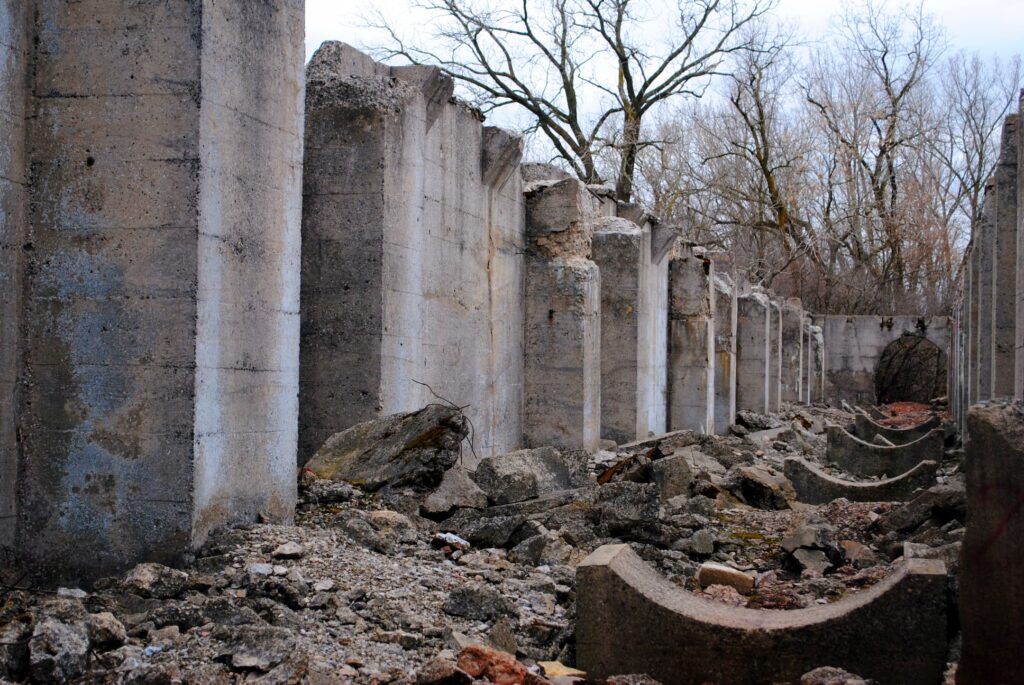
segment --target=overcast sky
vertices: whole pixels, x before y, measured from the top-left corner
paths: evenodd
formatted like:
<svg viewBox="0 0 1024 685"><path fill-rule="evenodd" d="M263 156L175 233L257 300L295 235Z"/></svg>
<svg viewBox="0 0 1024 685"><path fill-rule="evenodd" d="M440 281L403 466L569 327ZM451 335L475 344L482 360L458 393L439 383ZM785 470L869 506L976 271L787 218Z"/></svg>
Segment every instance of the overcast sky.
<svg viewBox="0 0 1024 685"><path fill-rule="evenodd" d="M1024 0L924 0L925 11L936 16L945 27L952 47L981 52L985 56L996 53L1004 57L1024 52ZM400 21L409 16L407 0L306 0L307 14L306 33L307 59L323 40L336 39L358 46L374 42L373 36L360 26L360 18L368 8L379 7ZM779 0L778 15L798 24L803 39L817 39L828 31L830 18L844 6L844 0Z"/></svg>

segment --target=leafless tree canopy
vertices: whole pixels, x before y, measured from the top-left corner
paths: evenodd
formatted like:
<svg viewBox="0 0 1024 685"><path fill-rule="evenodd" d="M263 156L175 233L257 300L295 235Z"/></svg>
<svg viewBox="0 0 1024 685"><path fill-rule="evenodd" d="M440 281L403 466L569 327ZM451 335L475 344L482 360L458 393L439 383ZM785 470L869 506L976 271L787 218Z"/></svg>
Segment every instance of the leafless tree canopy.
<svg viewBox="0 0 1024 685"><path fill-rule="evenodd" d="M773 0L588 0L420 0L419 8L434 17L438 35L429 41L407 42L380 17L374 22L391 36L378 55L441 66L459 80L481 110L513 105L528 113L553 155L586 182L614 181L619 200L639 199L691 239L726 249L753 279L822 312L939 314L948 311L963 249L981 213L985 184L995 162L1001 121L1016 103L1022 73L1019 57L1005 62L949 50L942 29L923 9L891 9L881 0L860 0L839 17L826 45L803 45L772 17Z"/></svg>

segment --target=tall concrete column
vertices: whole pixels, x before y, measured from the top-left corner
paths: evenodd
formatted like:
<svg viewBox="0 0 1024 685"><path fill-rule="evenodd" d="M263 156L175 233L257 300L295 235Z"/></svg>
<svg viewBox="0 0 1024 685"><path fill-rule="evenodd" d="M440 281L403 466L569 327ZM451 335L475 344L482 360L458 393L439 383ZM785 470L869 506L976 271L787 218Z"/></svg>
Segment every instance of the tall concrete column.
<svg viewBox="0 0 1024 685"><path fill-rule="evenodd" d="M994 173L994 199L995 203L994 233L993 336L992 384L992 396L998 398L1012 398L1015 391L1017 280L1017 197L1018 115L1012 114L1005 119L1002 131L1001 154Z"/></svg>
<svg viewBox="0 0 1024 685"><path fill-rule="evenodd" d="M298 360L298 278L303 95L304 8L302 0L136 3L94 0L73 3L27 2L34 14L28 163L32 170L22 298L17 310L23 348L17 545L28 569L55 579L113 573L138 560L177 562L216 526L263 517L286 521L294 509Z"/></svg>
<svg viewBox="0 0 1024 685"><path fill-rule="evenodd" d="M1022 323L1016 328L1015 337L1015 372L1014 397L1018 400L1024 400L1024 173L1019 173L1024 167L1024 126L1020 126L1020 117L1024 117L1024 90L1018 102L1017 149L1017 185L1016 189L1017 213L1017 253L1015 296L1016 320Z"/></svg>
<svg viewBox="0 0 1024 685"><path fill-rule="evenodd" d="M474 456L487 457L517 449L522 440L523 314L525 232L522 183L518 170L522 140L499 129L482 126L476 112L450 100L454 83L436 67L388 67L342 43L323 43L307 68L307 118L305 148L299 458L303 463L334 433L382 415L416 410L436 400L434 393L464 408L474 427Z"/></svg>
<svg viewBox="0 0 1024 685"><path fill-rule="evenodd" d="M601 281L598 266L590 259L594 222L597 216L598 203L585 186L574 178L536 188L527 197L527 224L529 251L526 261L524 395L523 431L525 444L530 447L550 445L562 448L594 450L599 446L601 423Z"/></svg>
<svg viewBox="0 0 1024 685"><path fill-rule="evenodd" d="M994 179L990 179L986 185L982 219L979 226L978 261L979 278L978 301L979 314L978 339L978 362L979 366L978 387L978 401L986 401L991 399L993 386L994 318L995 310L994 306L996 230L995 224L996 204Z"/></svg>
<svg viewBox="0 0 1024 685"><path fill-rule="evenodd" d="M966 345L967 349L965 400L966 408L978 402L980 366L979 344L980 306L980 234L975 230L973 234L965 256L968 269L968 274L966 278L965 306L967 311Z"/></svg>
<svg viewBox="0 0 1024 685"><path fill-rule="evenodd" d="M21 257L27 223L28 183L26 118L29 93L29 36L30 6L23 0L0 0L0 92L4 96L0 101L0 551L11 548L15 542L16 496L17 473L16 400L18 390L20 285L21 277Z"/></svg>
<svg viewBox="0 0 1024 685"><path fill-rule="evenodd" d="M769 379L769 411L777 411L781 410L782 386L782 307L780 303L771 299L769 303L770 325L770 335L769 350L770 356Z"/></svg>
<svg viewBox="0 0 1024 685"><path fill-rule="evenodd" d="M714 430L716 434L724 435L735 421L737 376L736 352L737 300L736 288L732 279L726 274L716 274L713 283L714 293L713 297L714 307L713 311L715 338L714 373L714 393L715 415Z"/></svg>
<svg viewBox="0 0 1024 685"><path fill-rule="evenodd" d="M714 402L715 393L714 352L715 354L713 263L703 252L683 247L681 255L671 259L669 266L669 350L668 430L690 429L708 433L714 432L715 421Z"/></svg>
<svg viewBox="0 0 1024 685"><path fill-rule="evenodd" d="M801 399L803 348L803 312L799 298L790 298L781 306L781 331L782 343L781 366L781 402L798 403Z"/></svg>
<svg viewBox="0 0 1024 685"><path fill-rule="evenodd" d="M651 226L645 221L641 226L626 218L602 217L596 221L593 239L593 260L599 266L601 282L601 437L621 444L666 431L663 411L655 415L655 404L664 405L664 394L650 391L660 386L664 389L665 366L665 345L656 339L665 332L661 322L667 319L666 298L660 291L667 290L667 260L663 257L656 263L652 255Z"/></svg>
<svg viewBox="0 0 1024 685"><path fill-rule="evenodd" d="M759 293L750 293L737 298L737 353L736 404L738 409L755 411L763 413L769 411L769 384L771 348L770 320L771 316L769 301L766 295Z"/></svg>
<svg viewBox="0 0 1024 685"><path fill-rule="evenodd" d="M808 396L808 403L822 402L826 401L825 390L825 345L823 329L819 326L811 325L810 330L811 352L809 356L811 367L811 386Z"/></svg>

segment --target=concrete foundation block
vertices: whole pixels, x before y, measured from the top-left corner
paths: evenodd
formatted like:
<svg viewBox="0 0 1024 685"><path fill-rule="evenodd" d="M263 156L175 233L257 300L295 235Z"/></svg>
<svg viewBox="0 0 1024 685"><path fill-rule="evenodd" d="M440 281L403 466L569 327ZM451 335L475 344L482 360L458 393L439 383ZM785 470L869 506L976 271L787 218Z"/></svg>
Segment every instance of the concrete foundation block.
<svg viewBox="0 0 1024 685"><path fill-rule="evenodd" d="M1024 576L1024 424L1020 405L973 406L967 416L967 437L964 467L967 481L967 529L962 548L960 582L960 617L964 648L956 678L959 685L974 685L1016 682L1020 677L1020 648L1024 641L1024 594L1019 580Z"/></svg>
<svg viewBox="0 0 1024 685"><path fill-rule="evenodd" d="M834 477L812 464L801 458L786 458L784 465L784 472L796 491L798 501L810 504L823 504L842 498L856 502L882 502L905 501L910 500L916 490L934 485L938 463L933 461L922 461L908 471L891 478L875 481L852 481Z"/></svg>
<svg viewBox="0 0 1024 685"><path fill-rule="evenodd" d="M523 438L527 447L553 446L558 448L596 450L600 442L601 410L601 279L597 265L586 259L575 257L550 260L536 256L527 258L526 291Z"/></svg>
<svg viewBox="0 0 1024 685"><path fill-rule="evenodd" d="M827 443L826 460L856 477L864 478L905 473L922 461L941 462L943 455L945 433L941 428L933 429L924 436L910 443L889 447L866 442L850 434L839 426L826 426Z"/></svg>
<svg viewBox="0 0 1024 685"><path fill-rule="evenodd" d="M695 685L708 682L759 685L799 681L801 675L825 663L881 682L911 685L930 685L941 679L947 653L945 564L937 560L913 559L905 561L894 574L871 589L832 604L792 611L734 608L681 590L651 568L626 545L605 545L594 552L577 568L577 665L594 680L625 673L644 673L662 682Z"/></svg>

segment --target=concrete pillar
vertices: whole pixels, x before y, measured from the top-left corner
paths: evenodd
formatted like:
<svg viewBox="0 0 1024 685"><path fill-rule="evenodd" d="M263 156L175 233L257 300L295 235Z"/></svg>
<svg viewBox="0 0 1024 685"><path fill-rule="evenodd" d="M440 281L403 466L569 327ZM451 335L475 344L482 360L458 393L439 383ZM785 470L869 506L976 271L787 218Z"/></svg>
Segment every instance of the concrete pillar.
<svg viewBox="0 0 1024 685"><path fill-rule="evenodd" d="M1024 166L1024 126L1019 125L1020 117L1024 117L1024 90L1020 96L1018 110L1017 143L1017 186L1016 190L1017 204L1017 256L1015 294L1016 306L1016 319L1022 323L1015 330L1015 399L1024 400L1024 174L1019 172Z"/></svg>
<svg viewBox="0 0 1024 685"><path fill-rule="evenodd" d="M805 394L805 403L809 404L825 401L824 386L824 366L825 362L823 329L810 323L810 318L808 317L807 331L805 342L806 353L805 358L806 373Z"/></svg>
<svg viewBox="0 0 1024 685"><path fill-rule="evenodd" d="M593 228L599 204L584 185L572 178L536 189L527 198L527 229L530 242L526 265L524 395L523 434L527 447L551 445L561 448L594 450L599 446L601 419L601 281L598 266L587 258L591 251Z"/></svg>
<svg viewBox="0 0 1024 685"><path fill-rule="evenodd" d="M781 365L781 401L788 403L799 403L801 398L803 345L803 312L799 298L789 298L781 307L781 330L782 342Z"/></svg>
<svg viewBox="0 0 1024 685"><path fill-rule="evenodd" d="M641 226L626 218L613 217L597 219L593 239L593 259L601 272L601 437L621 444L664 432L665 339L663 322L667 320L667 261L662 254L658 262L653 260L651 225L645 221Z"/></svg>
<svg viewBox="0 0 1024 685"><path fill-rule="evenodd" d="M771 342L771 311L768 297L760 293L750 293L737 298L737 352L736 405L738 409L755 411L763 413L769 411L769 406Z"/></svg>
<svg viewBox="0 0 1024 685"><path fill-rule="evenodd" d="M995 208L996 204L994 180L990 179L986 186L982 220L979 226L979 258L978 262L979 278L978 305L979 309L978 346L979 373L978 380L978 401L986 401L992 397L993 379L994 324L995 252L996 245Z"/></svg>
<svg viewBox="0 0 1024 685"><path fill-rule="evenodd" d="M967 310L966 349L967 360L966 366L965 408L977 403L978 397L980 366L980 357L979 353L980 297L979 293L980 287L980 236L975 225L975 230L965 256L969 273L965 279L966 288L965 305Z"/></svg>
<svg viewBox="0 0 1024 685"><path fill-rule="evenodd" d="M1024 640L1024 594L1020 589L1020 580L1024 572L1024 518L1021 511L1024 497L1024 423L1014 405L996 405L971 407L967 420L967 436L964 465L967 493L967 527L961 554L960 591L959 596L963 649L956 680L959 685L975 685L1018 682L1020 678L1020 650Z"/></svg>
<svg viewBox="0 0 1024 685"><path fill-rule="evenodd" d="M110 574L138 560L177 562L216 526L263 516L286 522L294 509L298 371L298 308L305 4L300 0L249 2L138 3L92 0L78 3L28 2L34 12L30 141L31 197L19 322L24 343L17 544L28 569L55 579Z"/></svg>
<svg viewBox="0 0 1024 685"><path fill-rule="evenodd" d="M716 274L713 280L713 312L715 339L714 373L715 434L728 434L729 426L735 422L737 375L736 353L737 301L736 287L732 279L726 274Z"/></svg>
<svg viewBox="0 0 1024 685"><path fill-rule="evenodd" d="M769 349L770 357L769 380L769 411L778 412L781 408L782 382L782 307L780 303L771 299L769 304L770 324L770 336Z"/></svg>
<svg viewBox="0 0 1024 685"><path fill-rule="evenodd" d="M1017 280L1017 143L1019 118L1015 113L1005 118L1002 131L1001 154L994 173L994 266L992 391L993 398L1012 398L1015 391Z"/></svg>
<svg viewBox="0 0 1024 685"><path fill-rule="evenodd" d="M300 413L300 462L304 462L333 433L378 416L415 410L442 397L464 408L474 427L474 453L481 458L517 449L522 439L523 307L525 232L521 177L517 172L522 140L501 130L482 126L475 112L449 101L454 84L435 67L388 67L342 43L324 43L307 68L308 106L305 145Z"/></svg>
<svg viewBox="0 0 1024 685"><path fill-rule="evenodd" d="M713 274L713 262L704 253L693 248L683 248L680 256L672 258L669 265L669 303L668 430L690 429L708 433L715 431L715 389L714 356L715 350Z"/></svg>
<svg viewBox="0 0 1024 685"><path fill-rule="evenodd" d="M0 91L4 96L0 101L0 551L14 547L16 526L16 489L18 469L16 426L16 399L18 390L19 348L19 313L21 306L21 256L27 224L28 185L26 121L29 92L29 35L30 7L22 0L0 0L0 66Z"/></svg>

